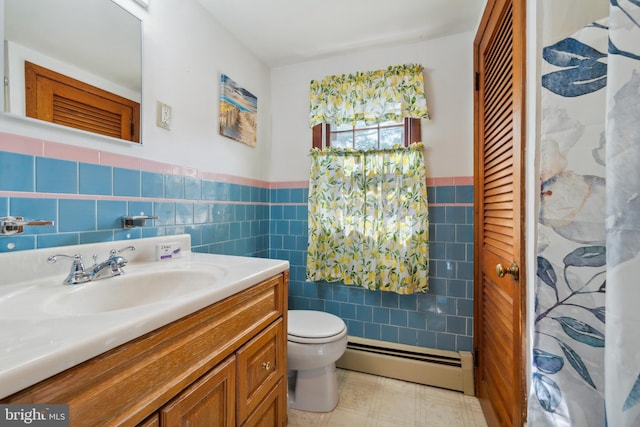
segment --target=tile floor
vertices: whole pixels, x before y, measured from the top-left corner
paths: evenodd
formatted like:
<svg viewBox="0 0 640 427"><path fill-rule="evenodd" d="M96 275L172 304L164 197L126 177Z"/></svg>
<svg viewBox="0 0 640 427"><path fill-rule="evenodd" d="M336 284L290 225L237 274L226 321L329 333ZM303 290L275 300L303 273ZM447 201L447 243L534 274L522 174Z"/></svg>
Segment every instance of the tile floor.
<svg viewBox="0 0 640 427"><path fill-rule="evenodd" d="M338 380L340 399L337 408L329 413L312 413L289 409L289 427L409 427L487 427L479 402L474 396L467 396L462 393L353 371L338 369Z"/></svg>

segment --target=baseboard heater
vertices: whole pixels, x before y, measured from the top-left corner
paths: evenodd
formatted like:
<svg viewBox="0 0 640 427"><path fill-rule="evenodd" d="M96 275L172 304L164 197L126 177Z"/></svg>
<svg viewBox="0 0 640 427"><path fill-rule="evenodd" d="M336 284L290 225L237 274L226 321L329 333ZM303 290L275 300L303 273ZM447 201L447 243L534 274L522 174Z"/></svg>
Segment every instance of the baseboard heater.
<svg viewBox="0 0 640 427"><path fill-rule="evenodd" d="M406 345L382 341L349 336L347 349L342 357L336 363L336 367L392 378L464 392L467 395L475 395L473 363L473 357L471 352L456 352L439 350Z"/></svg>

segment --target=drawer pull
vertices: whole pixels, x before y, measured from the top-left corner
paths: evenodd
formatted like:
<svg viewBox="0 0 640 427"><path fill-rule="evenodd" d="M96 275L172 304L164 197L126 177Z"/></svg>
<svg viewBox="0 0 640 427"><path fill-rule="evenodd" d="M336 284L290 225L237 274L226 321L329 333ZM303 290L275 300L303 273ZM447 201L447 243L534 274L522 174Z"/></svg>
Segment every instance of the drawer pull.
<svg viewBox="0 0 640 427"><path fill-rule="evenodd" d="M271 363L267 361L268 362L263 362L263 364L262 365L265 370L269 371L272 367Z"/></svg>

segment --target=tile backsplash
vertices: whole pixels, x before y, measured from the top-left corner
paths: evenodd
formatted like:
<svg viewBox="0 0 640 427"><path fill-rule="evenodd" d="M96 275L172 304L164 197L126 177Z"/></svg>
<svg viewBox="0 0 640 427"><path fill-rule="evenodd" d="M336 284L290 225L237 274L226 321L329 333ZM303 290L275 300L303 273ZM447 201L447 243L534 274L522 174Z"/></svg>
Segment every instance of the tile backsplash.
<svg viewBox="0 0 640 427"><path fill-rule="evenodd" d="M0 216L19 216L56 221L54 226L25 227L24 234L0 237L0 253L31 249L94 243L179 234L190 234L193 252L280 258L291 262L289 308L325 310L344 318L351 335L443 350L470 351L472 347L473 321L473 186L471 177L428 179L430 227L430 289L426 294L405 295L361 289L339 283L311 283L305 281L307 238L307 186L305 182L271 183L212 173L120 155L0 133ZM147 221L144 227L123 230L120 218L125 215L156 215L159 219Z"/></svg>
<svg viewBox="0 0 640 427"><path fill-rule="evenodd" d="M83 148L75 159L72 150L59 144L45 142L19 137L24 145L17 145L22 152L0 151L0 216L21 216L28 219L54 220L54 226L25 227L24 234L0 237L0 252L4 252L187 233L191 236L193 251L264 257L269 256L269 191L267 183L242 179L214 174L112 154L106 155ZM121 218L126 215L156 215L159 219L147 221L144 227L123 230ZM0 148L6 148L12 135L0 134ZM105 159L105 164L82 161L77 159ZM52 157L44 157L44 152L51 153ZM123 164L136 167L119 167ZM38 149L44 143L45 150Z"/></svg>

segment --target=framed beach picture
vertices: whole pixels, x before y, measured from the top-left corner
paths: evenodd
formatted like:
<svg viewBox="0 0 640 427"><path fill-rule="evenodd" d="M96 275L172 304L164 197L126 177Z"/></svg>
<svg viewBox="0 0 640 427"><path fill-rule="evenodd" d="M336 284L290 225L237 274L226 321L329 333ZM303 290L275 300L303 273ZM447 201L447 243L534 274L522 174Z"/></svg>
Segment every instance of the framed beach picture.
<svg viewBox="0 0 640 427"><path fill-rule="evenodd" d="M255 148L257 141L257 97L238 85L226 75L221 74L220 126L220 134L251 146Z"/></svg>

